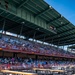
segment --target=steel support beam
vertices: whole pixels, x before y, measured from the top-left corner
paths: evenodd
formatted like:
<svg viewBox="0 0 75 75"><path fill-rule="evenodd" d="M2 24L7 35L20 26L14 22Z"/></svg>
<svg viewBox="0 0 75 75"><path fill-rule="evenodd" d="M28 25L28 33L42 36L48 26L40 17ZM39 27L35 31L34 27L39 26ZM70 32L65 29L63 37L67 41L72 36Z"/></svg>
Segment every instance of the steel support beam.
<svg viewBox="0 0 75 75"><path fill-rule="evenodd" d="M61 40L66 38L64 37L69 37L70 35L74 35L75 33L75 31L73 34L69 34L65 36L57 37L58 36L62 35L68 32L74 31L75 29L75 28L70 29L72 30L68 30L61 33L54 36L54 35L49 37L44 40L46 41L51 40L51 39L56 37L57 41L59 38ZM68 23L64 24L66 25L70 24ZM44 35L39 35L42 36ZM38 35L37 38L39 37ZM41 38L40 40L42 40ZM59 28L60 28L60 27L59 26Z"/></svg>
<svg viewBox="0 0 75 75"><path fill-rule="evenodd" d="M75 38L74 40L67 42L66 41L64 45L68 45L75 44ZM58 45L63 46L63 42ZM56 44L56 43L55 42L55 44Z"/></svg>
<svg viewBox="0 0 75 75"><path fill-rule="evenodd" d="M62 17L61 15L59 16L58 17L53 19L53 20L48 21L47 24L48 24L57 20Z"/></svg>
<svg viewBox="0 0 75 75"><path fill-rule="evenodd" d="M13 30L14 29L22 25L18 25L14 27L12 27L6 30L7 31Z"/></svg>
<svg viewBox="0 0 75 75"><path fill-rule="evenodd" d="M75 32L71 33L62 37L60 37L54 40L54 41L58 41L60 38L61 42L63 40L67 40L67 38L69 38L70 36L70 38L74 36L75 36Z"/></svg>
<svg viewBox="0 0 75 75"><path fill-rule="evenodd" d="M48 11L51 10L49 6L48 8L47 8L44 10L35 15L35 17L37 17L41 15L42 14L43 14Z"/></svg>
<svg viewBox="0 0 75 75"><path fill-rule="evenodd" d="M71 31L74 31L75 29L75 28L73 28L66 31L62 32L61 33L54 36L54 35L48 38L45 39L48 40L52 38L53 38L57 39L59 35L60 36L62 36L59 38L65 37L61 35L65 35L63 34L67 33ZM66 36L67 36L67 35L66 34Z"/></svg>
<svg viewBox="0 0 75 75"><path fill-rule="evenodd" d="M29 1L30 0L25 0L23 1L19 4L17 8L20 8L21 7Z"/></svg>
<svg viewBox="0 0 75 75"><path fill-rule="evenodd" d="M73 37L75 37L75 32L73 35L71 34L67 36L67 35L63 38L59 40L63 41L61 40L67 40Z"/></svg>
<svg viewBox="0 0 75 75"><path fill-rule="evenodd" d="M64 40L68 41L73 40L75 37L75 35L72 37L61 41L66 41Z"/></svg>
<svg viewBox="0 0 75 75"><path fill-rule="evenodd" d="M75 38L75 36L72 37L68 39L65 39L65 40L60 40L60 42L63 42L63 41L67 42L67 41L73 40ZM56 40L52 42L58 42L59 40ZM66 40L66 41L65 40Z"/></svg>
<svg viewBox="0 0 75 75"><path fill-rule="evenodd" d="M38 39L37 38L45 36L47 34L41 34L43 35L39 35L34 38Z"/></svg>
<svg viewBox="0 0 75 75"><path fill-rule="evenodd" d="M24 34L29 34L35 31L36 30L29 30L29 31Z"/></svg>
<svg viewBox="0 0 75 75"><path fill-rule="evenodd" d="M62 24L62 26L56 28L59 29L71 23L69 22L70 23Z"/></svg>
<svg viewBox="0 0 75 75"><path fill-rule="evenodd" d="M69 43L73 41L75 42L74 36L73 38L69 39L66 41L61 41L62 43L65 42L65 43L68 42L66 43L70 42Z"/></svg>
<svg viewBox="0 0 75 75"><path fill-rule="evenodd" d="M23 21L26 21L32 23L33 27L34 25L37 26L38 26L42 28L43 30L42 31L46 30L46 31L54 33L56 32L54 32L50 29L48 29L49 25L47 25L46 21L40 18L41 17L36 18L38 17L35 18L33 14L30 12L31 11L35 11L33 10L32 9L27 7L26 5L27 8L26 9L22 8L23 9L16 7L16 4L11 3L14 1L10 1L9 4L12 4L12 8L10 5L9 8L11 9L7 10L3 7L5 5L3 3L2 6L0 6L0 10L2 10L9 13L13 16L16 16L17 19L21 18L21 20L17 22L20 23ZM19 5L19 2L18 4L20 8L23 4ZM4 0L1 0L1 2L4 3ZM12 20L12 18L9 17L7 18ZM16 21L14 18L13 21ZM27 3L28 0L27 1L25 0ZM29 11L29 8L30 9L30 11ZM41 12L41 11L40 10L40 12ZM27 12L28 12L28 13L27 14ZM36 12L36 14L37 14L37 13ZM4 16L3 15L3 17L4 17ZM48 34L49 34L49 33L48 32ZM27 9L28 9L28 10L27 10Z"/></svg>
<svg viewBox="0 0 75 75"><path fill-rule="evenodd" d="M57 36L64 35L64 34L75 30L75 28L71 28L73 29L70 29L66 31L60 33L60 34L53 36L55 38ZM61 37L62 39L62 36Z"/></svg>

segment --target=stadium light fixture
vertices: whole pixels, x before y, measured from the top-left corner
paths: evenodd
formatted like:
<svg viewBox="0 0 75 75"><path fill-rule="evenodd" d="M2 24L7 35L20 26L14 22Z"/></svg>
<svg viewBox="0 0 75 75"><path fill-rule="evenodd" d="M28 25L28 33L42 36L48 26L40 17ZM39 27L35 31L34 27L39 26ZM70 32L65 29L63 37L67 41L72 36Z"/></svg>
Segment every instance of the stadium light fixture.
<svg viewBox="0 0 75 75"><path fill-rule="evenodd" d="M49 6L50 9L52 9L52 6Z"/></svg>
<svg viewBox="0 0 75 75"><path fill-rule="evenodd" d="M39 30L41 28L36 28L36 30Z"/></svg>
<svg viewBox="0 0 75 75"><path fill-rule="evenodd" d="M61 14L61 19L63 17Z"/></svg>
<svg viewBox="0 0 75 75"><path fill-rule="evenodd" d="M11 75L13 74L8 74Z"/></svg>
<svg viewBox="0 0 75 75"><path fill-rule="evenodd" d="M57 36L60 37L60 35Z"/></svg>
<svg viewBox="0 0 75 75"><path fill-rule="evenodd" d="M22 23L23 24L25 24L24 20Z"/></svg>
<svg viewBox="0 0 75 75"><path fill-rule="evenodd" d="M63 24L63 22L60 23Z"/></svg>

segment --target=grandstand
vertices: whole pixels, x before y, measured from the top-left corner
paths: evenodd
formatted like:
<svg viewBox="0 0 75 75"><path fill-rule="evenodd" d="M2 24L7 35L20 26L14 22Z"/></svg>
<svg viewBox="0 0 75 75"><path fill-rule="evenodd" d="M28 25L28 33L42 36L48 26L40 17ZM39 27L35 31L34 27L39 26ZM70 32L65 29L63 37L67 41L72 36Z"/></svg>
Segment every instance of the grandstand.
<svg viewBox="0 0 75 75"><path fill-rule="evenodd" d="M45 74L54 75L71 75L75 73L75 55L74 53L67 50L65 52L64 47L64 46L68 45L75 44L75 38L74 40L75 34L75 26L70 22L63 16L58 12L51 6L47 4L44 0L1 0L0 3L0 69L1 75L18 75L16 74L22 75L29 74L27 75L31 74L29 73L39 75ZM63 46L63 49L62 49L58 47Z"/></svg>

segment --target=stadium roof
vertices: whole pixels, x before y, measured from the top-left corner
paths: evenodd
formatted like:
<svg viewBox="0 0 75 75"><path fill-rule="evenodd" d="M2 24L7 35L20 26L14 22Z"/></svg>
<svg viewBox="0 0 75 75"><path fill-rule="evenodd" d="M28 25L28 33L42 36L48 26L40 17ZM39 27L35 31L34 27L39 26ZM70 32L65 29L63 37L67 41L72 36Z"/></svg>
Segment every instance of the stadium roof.
<svg viewBox="0 0 75 75"><path fill-rule="evenodd" d="M75 26L71 23L63 16L59 13L52 7L45 2L46 1L40 0L10 0L12 1L8 1L10 2L15 5L16 5L17 8L19 9L19 8L27 10L32 13L35 18L38 17L44 20L45 22L46 20L46 24L52 27L55 27L56 29L57 34L55 34L51 32L48 31L48 30L36 25L35 24L28 21L24 20L23 19L16 16L9 12L4 12L9 10L5 9L7 10L4 10L1 5L0 8L0 29L2 29L3 22L4 20L4 16L6 19L5 26L4 30L7 31L15 33L20 34L20 32L22 25L22 24L20 23L25 22L21 36L22 35L26 36L30 38L35 38L35 39L43 41L57 45L61 45L59 46L73 44L75 43L75 38L74 40L75 36Z"/></svg>
<svg viewBox="0 0 75 75"><path fill-rule="evenodd" d="M74 49L75 49L75 45L71 46L67 48Z"/></svg>

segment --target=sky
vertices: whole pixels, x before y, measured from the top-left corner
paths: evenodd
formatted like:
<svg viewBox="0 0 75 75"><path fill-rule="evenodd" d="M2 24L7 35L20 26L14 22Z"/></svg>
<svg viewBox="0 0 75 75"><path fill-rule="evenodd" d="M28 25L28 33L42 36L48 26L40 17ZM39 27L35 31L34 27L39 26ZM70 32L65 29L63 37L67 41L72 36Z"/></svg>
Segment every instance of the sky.
<svg viewBox="0 0 75 75"><path fill-rule="evenodd" d="M67 19L74 25L75 25L75 0L44 0L56 10L63 16ZM65 46L64 49L67 50L67 46Z"/></svg>
<svg viewBox="0 0 75 75"><path fill-rule="evenodd" d="M63 16L67 19L73 24L75 25L75 0L45 0L46 2L54 8L56 9L54 10L56 10Z"/></svg>

